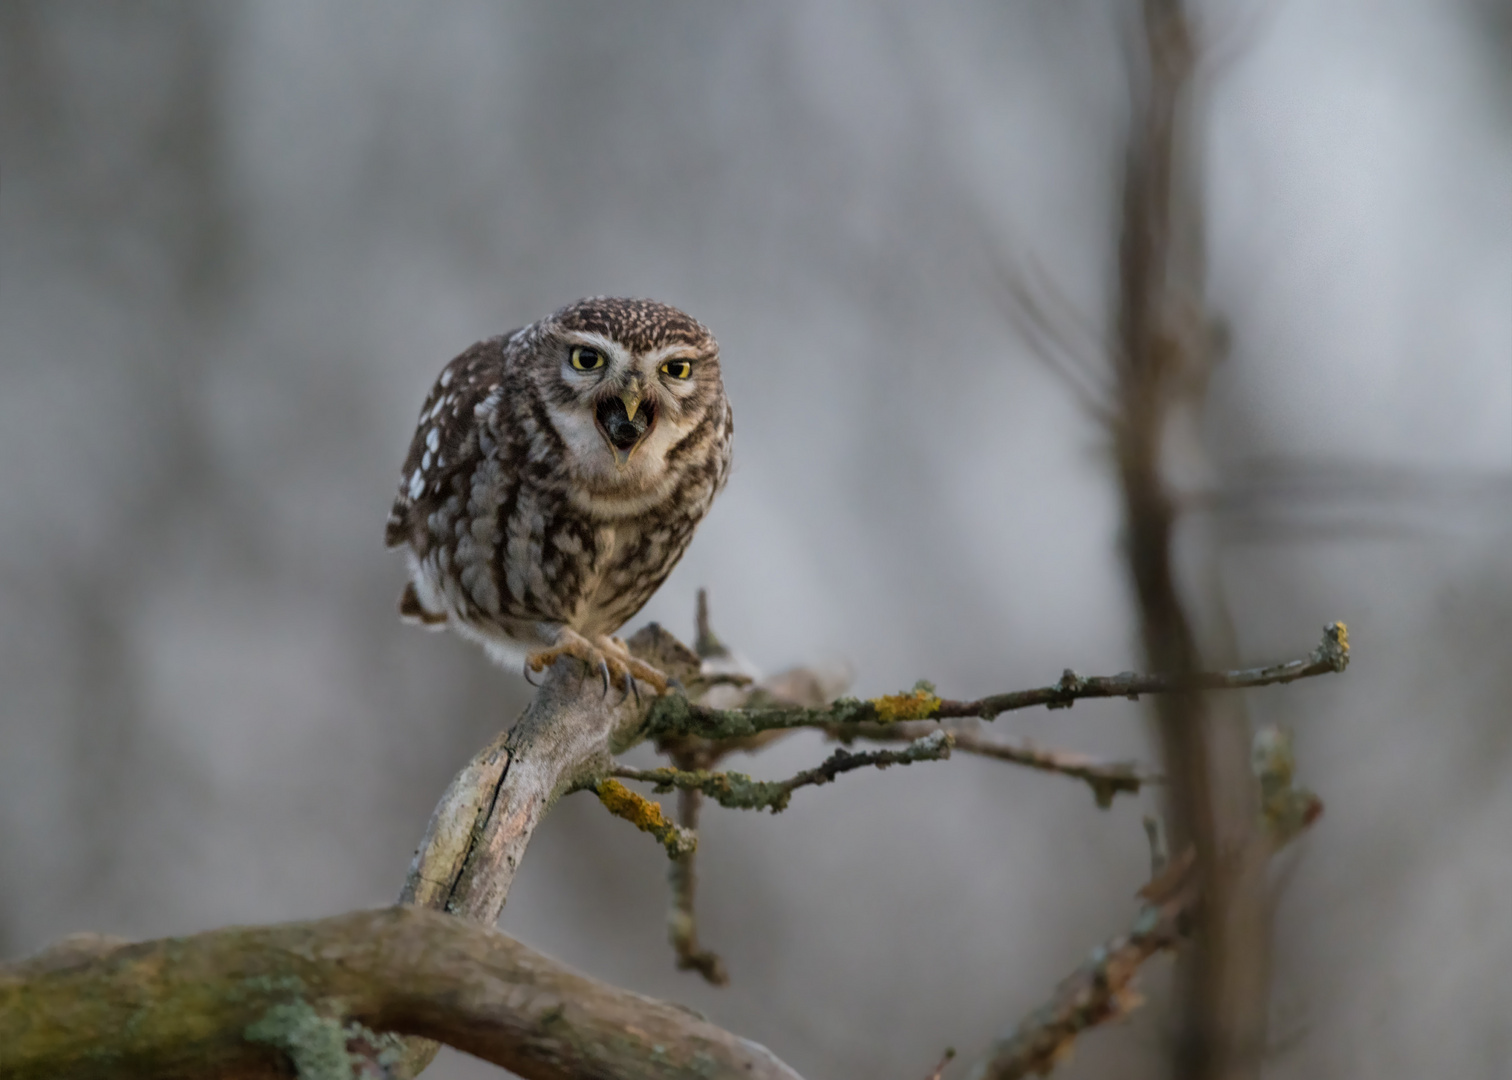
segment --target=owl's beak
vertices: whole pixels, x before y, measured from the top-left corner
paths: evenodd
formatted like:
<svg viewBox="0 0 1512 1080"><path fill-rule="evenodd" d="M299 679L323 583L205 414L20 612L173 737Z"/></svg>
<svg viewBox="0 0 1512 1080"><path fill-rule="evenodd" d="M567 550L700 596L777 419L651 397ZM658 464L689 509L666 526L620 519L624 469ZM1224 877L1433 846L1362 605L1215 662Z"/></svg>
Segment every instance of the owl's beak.
<svg viewBox="0 0 1512 1080"><path fill-rule="evenodd" d="M655 422L655 411L653 403L645 402L640 392L634 388L628 388L616 396L605 398L599 404L596 410L598 425L618 466L626 464Z"/></svg>

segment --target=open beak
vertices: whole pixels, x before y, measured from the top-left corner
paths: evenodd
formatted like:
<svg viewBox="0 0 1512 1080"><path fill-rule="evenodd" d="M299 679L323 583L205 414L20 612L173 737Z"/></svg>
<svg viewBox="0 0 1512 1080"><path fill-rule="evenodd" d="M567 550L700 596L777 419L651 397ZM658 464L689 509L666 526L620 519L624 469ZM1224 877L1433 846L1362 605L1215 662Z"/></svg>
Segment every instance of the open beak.
<svg viewBox="0 0 1512 1080"><path fill-rule="evenodd" d="M609 447L617 465L625 465L656 421L654 404L645 400L637 387L625 388L619 395L604 399L596 408L596 417L599 428Z"/></svg>

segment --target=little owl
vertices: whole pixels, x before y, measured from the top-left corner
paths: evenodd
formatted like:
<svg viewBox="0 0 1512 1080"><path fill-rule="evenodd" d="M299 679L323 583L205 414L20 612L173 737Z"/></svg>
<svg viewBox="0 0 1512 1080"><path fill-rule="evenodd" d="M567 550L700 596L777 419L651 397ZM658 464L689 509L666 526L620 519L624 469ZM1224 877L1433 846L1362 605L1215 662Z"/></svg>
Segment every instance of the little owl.
<svg viewBox="0 0 1512 1080"><path fill-rule="evenodd" d="M576 657L631 689L637 677L666 692L666 680L656 669L633 657L612 634L639 610L670 573L730 472L733 420L721 381L717 343L704 326L675 308L654 301L596 297L580 300L527 327L474 345L445 366L422 408L385 534L388 547L405 549L411 575L398 604L403 617L433 628L450 626L503 662L528 651L527 667L540 671L563 655Z"/></svg>

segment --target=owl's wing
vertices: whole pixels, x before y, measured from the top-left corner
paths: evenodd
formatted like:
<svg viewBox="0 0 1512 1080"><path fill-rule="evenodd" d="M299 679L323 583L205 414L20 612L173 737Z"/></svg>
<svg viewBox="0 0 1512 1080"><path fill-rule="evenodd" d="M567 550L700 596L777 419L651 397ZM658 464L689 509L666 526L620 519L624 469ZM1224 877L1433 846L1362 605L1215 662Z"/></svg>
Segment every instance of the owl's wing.
<svg viewBox="0 0 1512 1080"><path fill-rule="evenodd" d="M455 473L474 467L480 454L478 405L500 390L503 380L506 344L511 334L477 343L450 362L443 370L426 399L402 471L399 490L387 522L384 541L390 549L407 545L423 557L432 542L426 520L443 500Z"/></svg>

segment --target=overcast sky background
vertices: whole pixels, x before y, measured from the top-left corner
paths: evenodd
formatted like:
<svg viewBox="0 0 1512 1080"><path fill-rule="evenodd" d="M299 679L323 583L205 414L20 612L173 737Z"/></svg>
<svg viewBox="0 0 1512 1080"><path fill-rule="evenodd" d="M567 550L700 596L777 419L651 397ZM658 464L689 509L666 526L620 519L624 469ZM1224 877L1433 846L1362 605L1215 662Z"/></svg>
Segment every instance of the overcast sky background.
<svg viewBox="0 0 1512 1080"><path fill-rule="evenodd" d="M0 109L0 956L16 956L79 928L143 937L328 914L392 901L432 805L455 770L522 707L529 688L460 640L400 626L393 607L403 576L380 536L420 399L450 356L588 293L654 296L687 309L717 333L738 428L734 477L683 562L642 615L688 633L696 588L709 587L719 634L768 672L796 662L845 661L868 696L930 678L956 698L1136 666L1134 624L1118 558L1116 497L1103 436L1005 318L999 265L1036 261L1100 333L1109 309L1118 174L1128 102L1121 5L1098 2L807 3L257 3L10 3L0 7ZM1250 0L1214 7L1203 26L1228 59L1203 75L1209 298L1233 345L1211 383L1200 433L1202 499L1182 540L1198 608L1223 613L1246 662L1305 654L1329 620L1347 620L1356 656L1347 675L1250 695L1251 714L1295 729L1303 778L1326 799L1327 816L1298 848L1278 922L1273 1077L1512 1076L1512 664L1512 9L1498 0ZM664 861L656 845L581 796L565 800L534 839L501 926L596 976L693 1005L815 1077L922 1076L948 1044L970 1059L1130 917L1147 865L1139 800L1100 813L1081 785L960 757L805 790L780 817L708 812L701 845L703 938L727 957L734 984L717 991L674 969L664 939ZM1140 707L1107 702L1003 720L1003 729L1104 756L1151 756ZM1158 1007L1084 1041L1066 1077L1159 1075L1163 1033ZM807 735L737 768L784 776L827 752ZM497 1072L453 1053L429 1075L458 1080Z"/></svg>

